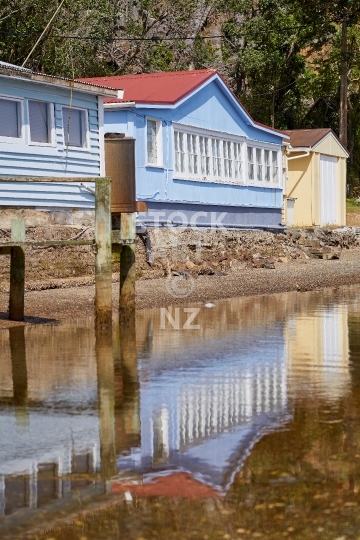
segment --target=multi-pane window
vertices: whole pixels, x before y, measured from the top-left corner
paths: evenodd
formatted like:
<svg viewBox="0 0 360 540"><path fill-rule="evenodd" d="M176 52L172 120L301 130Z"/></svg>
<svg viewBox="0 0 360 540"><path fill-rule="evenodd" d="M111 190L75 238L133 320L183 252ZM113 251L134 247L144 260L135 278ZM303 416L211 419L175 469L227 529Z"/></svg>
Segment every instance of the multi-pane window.
<svg viewBox="0 0 360 540"><path fill-rule="evenodd" d="M187 142L188 164L188 169L190 174L198 174L198 166L197 143L197 136L195 135L188 134L187 137Z"/></svg>
<svg viewBox="0 0 360 540"><path fill-rule="evenodd" d="M232 144L230 141L225 141L223 142L224 164L224 174L225 178L231 178L233 177L232 164L232 154L231 150Z"/></svg>
<svg viewBox="0 0 360 540"><path fill-rule="evenodd" d="M271 178L271 170L270 155L270 151L266 149L264 151L264 158L265 176L265 180L266 182L270 182Z"/></svg>
<svg viewBox="0 0 360 540"><path fill-rule="evenodd" d="M158 156L157 133L157 122L154 120L147 119L147 162L150 164L157 164L158 160Z"/></svg>
<svg viewBox="0 0 360 540"><path fill-rule="evenodd" d="M87 146L87 127L86 114L87 114L85 110L64 107L62 108L63 122L64 138L65 146L84 148Z"/></svg>
<svg viewBox="0 0 360 540"><path fill-rule="evenodd" d="M262 149L256 148L256 175L257 181L261 182L263 179L263 173L262 154Z"/></svg>
<svg viewBox="0 0 360 540"><path fill-rule="evenodd" d="M0 116L1 120L0 125L0 137L21 138L21 101L0 98Z"/></svg>
<svg viewBox="0 0 360 540"><path fill-rule="evenodd" d="M217 177L221 177L222 173L222 164L221 141L218 139L213 139L211 140L212 146L212 158L213 164L212 162L213 170L213 176Z"/></svg>
<svg viewBox="0 0 360 540"><path fill-rule="evenodd" d="M204 134L188 133L182 130L174 129L174 172L181 178L192 180L208 181L240 184L245 180L244 175L247 173L249 183L275 183L279 183L279 172L277 162L278 152L262 147L249 144L245 142L232 140L230 138L210 137ZM244 160L247 156L247 164L244 168Z"/></svg>
<svg viewBox="0 0 360 540"><path fill-rule="evenodd" d="M272 161L273 175L272 173L274 183L278 183L279 179L279 175L278 158L278 153L274 151L272 151Z"/></svg>
<svg viewBox="0 0 360 540"><path fill-rule="evenodd" d="M40 101L28 100L29 114L30 136L31 142L46 143L51 143L51 125L50 104L46 102Z"/></svg>
<svg viewBox="0 0 360 540"><path fill-rule="evenodd" d="M199 137L199 148L200 154L201 170L201 174L204 176L210 176L211 172L210 151L210 141L208 137L200 136Z"/></svg>
<svg viewBox="0 0 360 540"><path fill-rule="evenodd" d="M241 149L242 145L241 143L234 142L233 144L234 158L234 175L235 179L240 180L242 179L242 153Z"/></svg>
<svg viewBox="0 0 360 540"><path fill-rule="evenodd" d="M254 181L254 148L249 146L247 147L248 167L248 177L249 181Z"/></svg>
<svg viewBox="0 0 360 540"><path fill-rule="evenodd" d="M186 135L181 132L175 131L174 135L175 139L175 171L184 173L186 171L185 166L185 160L186 156L185 147L185 139Z"/></svg>

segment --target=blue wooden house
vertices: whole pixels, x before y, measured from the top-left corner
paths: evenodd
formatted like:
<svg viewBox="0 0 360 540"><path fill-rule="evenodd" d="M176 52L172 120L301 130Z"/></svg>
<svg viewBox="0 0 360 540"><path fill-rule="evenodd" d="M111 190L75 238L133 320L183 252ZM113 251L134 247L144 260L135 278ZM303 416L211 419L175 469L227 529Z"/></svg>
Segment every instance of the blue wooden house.
<svg viewBox="0 0 360 540"><path fill-rule="evenodd" d="M101 84L118 89L124 89L124 99L105 99L104 131L123 134L136 140L136 200L147 202L148 212L140 216L148 225L175 224L184 225L262 228L281 229L282 192L283 188L282 167L282 140L288 137L281 132L255 122L233 94L216 71L208 69L194 71L172 72L107 77L83 80L96 84Z"/></svg>
<svg viewBox="0 0 360 540"><path fill-rule="evenodd" d="M122 98L123 92L89 83L79 82L35 73L30 70L0 62L0 177L25 176L59 177L70 176L101 176L105 174L104 168L103 105L103 97ZM0 181L0 208L9 206L45 208L94 208L94 197L84 184L25 183Z"/></svg>

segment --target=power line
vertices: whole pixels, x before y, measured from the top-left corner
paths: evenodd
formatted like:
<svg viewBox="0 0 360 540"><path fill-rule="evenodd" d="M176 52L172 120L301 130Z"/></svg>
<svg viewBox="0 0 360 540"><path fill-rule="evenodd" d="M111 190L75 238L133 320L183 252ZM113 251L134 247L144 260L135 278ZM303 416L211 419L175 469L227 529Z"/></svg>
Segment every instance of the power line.
<svg viewBox="0 0 360 540"><path fill-rule="evenodd" d="M271 95L289 87L295 84L298 81L294 81L289 84L284 86L277 89L271 90L273 91L257 94L253 94L252 97L255 97L267 95Z"/></svg>
<svg viewBox="0 0 360 540"><path fill-rule="evenodd" d="M228 39L232 37L224 34L207 36L198 35L194 36L186 36L166 37L162 36L142 37L114 37L82 36L48 34L45 39L53 38L51 39L68 39L90 41L155 41L153 42L162 41L181 41L203 39L215 39L224 38ZM13 37L20 37L41 36L41 33L37 33L9 32L0 30L0 35L5 35ZM306 26L299 26L297 27L282 27L281 30L298 30ZM268 34L270 30L266 30L264 33ZM279 31L274 29L275 32ZM235 37L241 37L240 35Z"/></svg>

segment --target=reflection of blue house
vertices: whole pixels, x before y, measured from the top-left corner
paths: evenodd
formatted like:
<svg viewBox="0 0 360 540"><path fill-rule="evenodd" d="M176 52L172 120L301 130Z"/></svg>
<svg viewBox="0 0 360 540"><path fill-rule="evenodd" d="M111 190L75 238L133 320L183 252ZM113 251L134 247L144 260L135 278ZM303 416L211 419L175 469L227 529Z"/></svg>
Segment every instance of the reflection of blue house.
<svg viewBox="0 0 360 540"><path fill-rule="evenodd" d="M255 443L266 433L275 429L290 419L287 391L285 349L282 326L273 327L269 333L261 329L233 335L231 340L218 338L194 347L166 350L162 359L145 357L139 359L141 440L141 447L133 448L130 454L118 457L118 469L133 470L150 475L183 470L218 489L226 489L241 466Z"/></svg>
<svg viewBox="0 0 360 540"><path fill-rule="evenodd" d="M284 135L278 131L255 122L231 92L221 78L214 70L206 70L119 76L87 79L94 83L124 89L124 100L107 99L105 105L105 132L120 133L136 139L137 199L147 202L149 212L141 217L149 222L203 225L218 224L221 216L221 223L229 226L278 228L281 222L282 190L282 167L281 148Z"/></svg>

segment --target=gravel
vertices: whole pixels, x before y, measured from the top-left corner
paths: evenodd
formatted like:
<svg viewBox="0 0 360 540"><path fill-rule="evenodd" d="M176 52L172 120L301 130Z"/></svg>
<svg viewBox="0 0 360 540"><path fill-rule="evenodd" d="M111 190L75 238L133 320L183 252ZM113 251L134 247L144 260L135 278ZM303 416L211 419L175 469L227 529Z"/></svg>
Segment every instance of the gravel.
<svg viewBox="0 0 360 540"><path fill-rule="evenodd" d="M182 305L207 300L283 292L296 290L300 292L315 289L360 283L360 248L356 247L342 252L340 259L327 261L314 259L304 260L296 259L286 263L275 262L275 269L253 268L240 264L216 275L197 275L190 272L175 276L138 281L136 285L136 308L140 309L173 305ZM54 288L43 290L30 290L40 288L31 283L27 284L27 291L25 297L25 324L35 324L54 323L67 319L93 316L94 286L91 280L76 280L75 278L52 283ZM8 293L0 292L0 329L23 323L12 323L7 320ZM114 313L116 313L119 283L114 274L113 284Z"/></svg>

